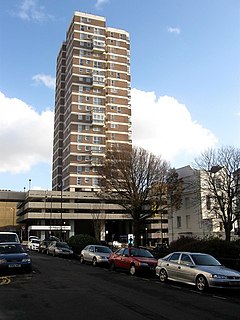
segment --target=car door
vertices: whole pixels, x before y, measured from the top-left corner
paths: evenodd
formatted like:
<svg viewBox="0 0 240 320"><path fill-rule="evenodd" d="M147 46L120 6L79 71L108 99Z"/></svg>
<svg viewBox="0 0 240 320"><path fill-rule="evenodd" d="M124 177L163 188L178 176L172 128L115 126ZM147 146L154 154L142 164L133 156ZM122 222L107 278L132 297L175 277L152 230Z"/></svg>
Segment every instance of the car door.
<svg viewBox="0 0 240 320"><path fill-rule="evenodd" d="M117 268L122 268L123 266L122 260L123 258L123 253L125 249L123 248L119 250L115 253L114 258L114 263Z"/></svg>
<svg viewBox="0 0 240 320"><path fill-rule="evenodd" d="M93 262L92 261L94 255L94 250L95 252L94 247L95 246L90 246L86 252L86 255L85 260L89 262Z"/></svg>
<svg viewBox="0 0 240 320"><path fill-rule="evenodd" d="M130 264L131 258L130 259L131 253L130 254L131 250L132 249L126 248L125 248L123 252L123 254L121 260L121 267L124 269L128 269L130 268Z"/></svg>
<svg viewBox="0 0 240 320"><path fill-rule="evenodd" d="M176 252L175 254L174 252L164 264L165 267L167 271L168 275L169 278L176 279L178 276L178 268L179 264L178 263L180 255L180 253Z"/></svg>
<svg viewBox="0 0 240 320"><path fill-rule="evenodd" d="M194 266L193 262L191 258L188 254L184 253L183 252L180 258L178 269L178 274L179 280L185 282L189 282L193 283L194 281Z"/></svg>

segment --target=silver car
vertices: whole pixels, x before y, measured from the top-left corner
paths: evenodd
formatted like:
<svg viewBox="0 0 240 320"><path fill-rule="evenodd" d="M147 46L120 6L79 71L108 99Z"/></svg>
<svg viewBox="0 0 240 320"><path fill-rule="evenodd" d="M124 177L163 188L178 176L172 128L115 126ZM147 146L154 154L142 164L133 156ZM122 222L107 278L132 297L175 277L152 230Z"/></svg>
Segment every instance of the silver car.
<svg viewBox="0 0 240 320"><path fill-rule="evenodd" d="M166 282L167 280L171 280L197 286L195 287L200 291L205 291L208 287L223 288L235 288L240 289L240 272L222 266L220 262L210 255L201 253L181 252L175 252L170 254L163 258L159 259L157 265L156 270L156 274L159 278L161 282Z"/></svg>
<svg viewBox="0 0 240 320"><path fill-rule="evenodd" d="M109 263L108 259L112 251L111 249L105 246L97 245L88 245L81 251L80 258L80 262L83 263L88 262L92 263L93 266L95 266L99 264L107 264Z"/></svg>
<svg viewBox="0 0 240 320"><path fill-rule="evenodd" d="M47 248L47 254L52 254L53 256L72 257L73 255L73 251L66 242L62 242L52 241Z"/></svg>

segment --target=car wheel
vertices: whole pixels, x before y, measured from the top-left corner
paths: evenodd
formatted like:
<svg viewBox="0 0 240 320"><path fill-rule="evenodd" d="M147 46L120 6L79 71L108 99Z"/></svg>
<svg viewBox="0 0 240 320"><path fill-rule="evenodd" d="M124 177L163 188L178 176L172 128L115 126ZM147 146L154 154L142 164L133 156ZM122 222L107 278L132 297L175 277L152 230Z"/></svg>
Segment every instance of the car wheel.
<svg viewBox="0 0 240 320"><path fill-rule="evenodd" d="M198 275L200 276L197 276L196 281L196 288L199 289L197 290L202 292L205 291L207 289L208 285L206 278L202 275Z"/></svg>
<svg viewBox="0 0 240 320"><path fill-rule="evenodd" d="M130 275L135 275L136 273L136 269L135 265L131 265L129 271Z"/></svg>
<svg viewBox="0 0 240 320"><path fill-rule="evenodd" d="M80 258L80 263L83 264L85 263L84 257L81 255Z"/></svg>
<svg viewBox="0 0 240 320"><path fill-rule="evenodd" d="M92 261L92 264L95 268L97 265L97 259L94 257Z"/></svg>
<svg viewBox="0 0 240 320"><path fill-rule="evenodd" d="M111 271L115 271L116 269L114 262L115 261L110 261L110 269Z"/></svg>
<svg viewBox="0 0 240 320"><path fill-rule="evenodd" d="M166 282L168 277L167 274L166 270L162 269L161 269L159 273L159 280L162 282Z"/></svg>

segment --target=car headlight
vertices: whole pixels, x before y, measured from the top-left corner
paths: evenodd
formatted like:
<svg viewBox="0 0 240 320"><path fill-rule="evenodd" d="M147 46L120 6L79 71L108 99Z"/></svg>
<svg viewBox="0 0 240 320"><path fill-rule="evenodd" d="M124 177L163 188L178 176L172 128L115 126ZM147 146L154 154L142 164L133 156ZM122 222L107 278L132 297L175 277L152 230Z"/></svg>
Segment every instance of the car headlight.
<svg viewBox="0 0 240 320"><path fill-rule="evenodd" d="M97 260L103 260L107 258L104 256L99 256L101 255L97 256L96 255Z"/></svg>
<svg viewBox="0 0 240 320"><path fill-rule="evenodd" d="M212 278L217 279L227 279L227 276L224 275L214 274L213 273Z"/></svg>
<svg viewBox="0 0 240 320"><path fill-rule="evenodd" d="M7 262L7 260L5 259L0 259L0 264L3 264Z"/></svg>
<svg viewBox="0 0 240 320"><path fill-rule="evenodd" d="M31 262L31 259L29 258L26 258L22 259L22 262Z"/></svg>

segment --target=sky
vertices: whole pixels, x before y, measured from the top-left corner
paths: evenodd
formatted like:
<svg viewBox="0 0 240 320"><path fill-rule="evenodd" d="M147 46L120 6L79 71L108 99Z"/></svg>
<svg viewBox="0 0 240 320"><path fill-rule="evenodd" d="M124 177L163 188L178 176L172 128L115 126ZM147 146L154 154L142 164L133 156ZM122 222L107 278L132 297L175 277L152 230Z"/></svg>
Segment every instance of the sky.
<svg viewBox="0 0 240 320"><path fill-rule="evenodd" d="M132 118L133 144L144 148L170 162L171 166L177 168L193 164L195 159L207 149L229 145L240 148L240 0L82 0L1 0L0 5L0 190L9 190L22 191L30 189L38 189L51 190L51 175L56 61L59 50L66 36L66 32L75 11L79 11L104 16L107 21L107 26L126 30L130 33Z"/></svg>

